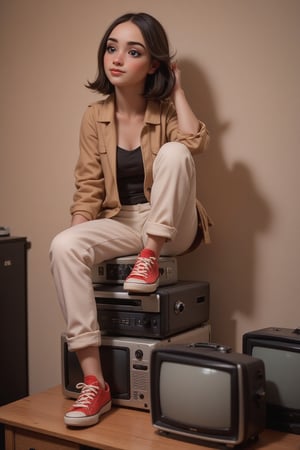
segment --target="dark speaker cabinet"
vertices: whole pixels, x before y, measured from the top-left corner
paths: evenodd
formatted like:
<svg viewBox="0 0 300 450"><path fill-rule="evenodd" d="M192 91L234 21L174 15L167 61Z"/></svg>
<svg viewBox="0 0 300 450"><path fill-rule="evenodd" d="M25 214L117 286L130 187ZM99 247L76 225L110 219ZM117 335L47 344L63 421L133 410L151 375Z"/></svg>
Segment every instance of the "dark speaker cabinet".
<svg viewBox="0 0 300 450"><path fill-rule="evenodd" d="M0 237L0 343L1 347L0 352L0 406L19 399L28 395L28 346L27 323L27 253L30 246L26 238L20 237Z"/></svg>

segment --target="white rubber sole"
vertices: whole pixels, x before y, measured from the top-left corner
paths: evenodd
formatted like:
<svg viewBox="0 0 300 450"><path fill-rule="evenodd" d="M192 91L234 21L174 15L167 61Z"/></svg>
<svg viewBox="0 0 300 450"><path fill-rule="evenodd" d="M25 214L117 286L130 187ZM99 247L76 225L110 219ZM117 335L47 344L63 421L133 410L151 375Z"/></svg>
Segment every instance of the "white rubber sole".
<svg viewBox="0 0 300 450"><path fill-rule="evenodd" d="M136 293L151 293L155 292L159 285L159 278L155 283L149 284L139 282L129 281L125 281L123 285L123 289L126 291Z"/></svg>
<svg viewBox="0 0 300 450"><path fill-rule="evenodd" d="M98 414L91 416L83 416L75 417L67 416L68 412L64 417L64 423L69 426L76 427L85 427L94 425L98 423L101 416L111 410L112 403L111 401L104 405Z"/></svg>

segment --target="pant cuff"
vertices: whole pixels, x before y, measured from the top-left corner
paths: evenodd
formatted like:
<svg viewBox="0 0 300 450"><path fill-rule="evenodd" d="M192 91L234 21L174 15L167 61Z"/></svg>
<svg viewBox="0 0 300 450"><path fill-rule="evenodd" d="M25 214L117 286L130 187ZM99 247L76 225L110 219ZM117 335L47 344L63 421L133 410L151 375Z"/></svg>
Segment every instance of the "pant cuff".
<svg viewBox="0 0 300 450"><path fill-rule="evenodd" d="M72 352L72 351L76 351L81 349L84 348L92 346L95 347L99 347L101 344L101 334L99 330L91 332L89 332L70 338L67 337L68 350Z"/></svg>
<svg viewBox="0 0 300 450"><path fill-rule="evenodd" d="M169 240L171 240L175 238L177 232L176 228L168 226L168 225L154 223L152 222L147 222L147 227L146 225L145 232L148 234L156 236L164 237Z"/></svg>

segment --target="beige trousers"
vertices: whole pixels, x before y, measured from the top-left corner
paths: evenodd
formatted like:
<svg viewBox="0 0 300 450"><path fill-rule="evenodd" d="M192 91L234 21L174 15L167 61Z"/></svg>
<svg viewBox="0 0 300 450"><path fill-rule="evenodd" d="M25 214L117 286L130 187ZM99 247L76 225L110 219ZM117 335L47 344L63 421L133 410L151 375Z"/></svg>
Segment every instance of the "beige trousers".
<svg viewBox="0 0 300 450"><path fill-rule="evenodd" d="M148 234L165 237L166 241L161 254L166 255L179 255L189 248L195 237L198 225L196 207L196 180L194 160L187 148L181 143L172 142L163 145L154 161L153 170L153 183L150 203L127 206L123 206L119 214L111 219L102 219L92 220L69 228L56 235L51 244L50 253L51 268L58 298L66 323L66 331L69 350L73 351L90 346L99 346L101 342L101 335L97 318L97 312L91 277L91 269L94 264L117 257L138 254L144 247Z"/></svg>

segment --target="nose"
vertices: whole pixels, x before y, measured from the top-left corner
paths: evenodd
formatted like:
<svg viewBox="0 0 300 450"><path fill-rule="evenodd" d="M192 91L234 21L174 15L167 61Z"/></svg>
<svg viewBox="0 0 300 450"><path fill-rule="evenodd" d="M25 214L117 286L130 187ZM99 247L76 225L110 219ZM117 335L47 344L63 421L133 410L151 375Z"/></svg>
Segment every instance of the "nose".
<svg viewBox="0 0 300 450"><path fill-rule="evenodd" d="M123 57L119 51L117 54L116 52L114 56L113 63L114 65L119 66L123 65Z"/></svg>

